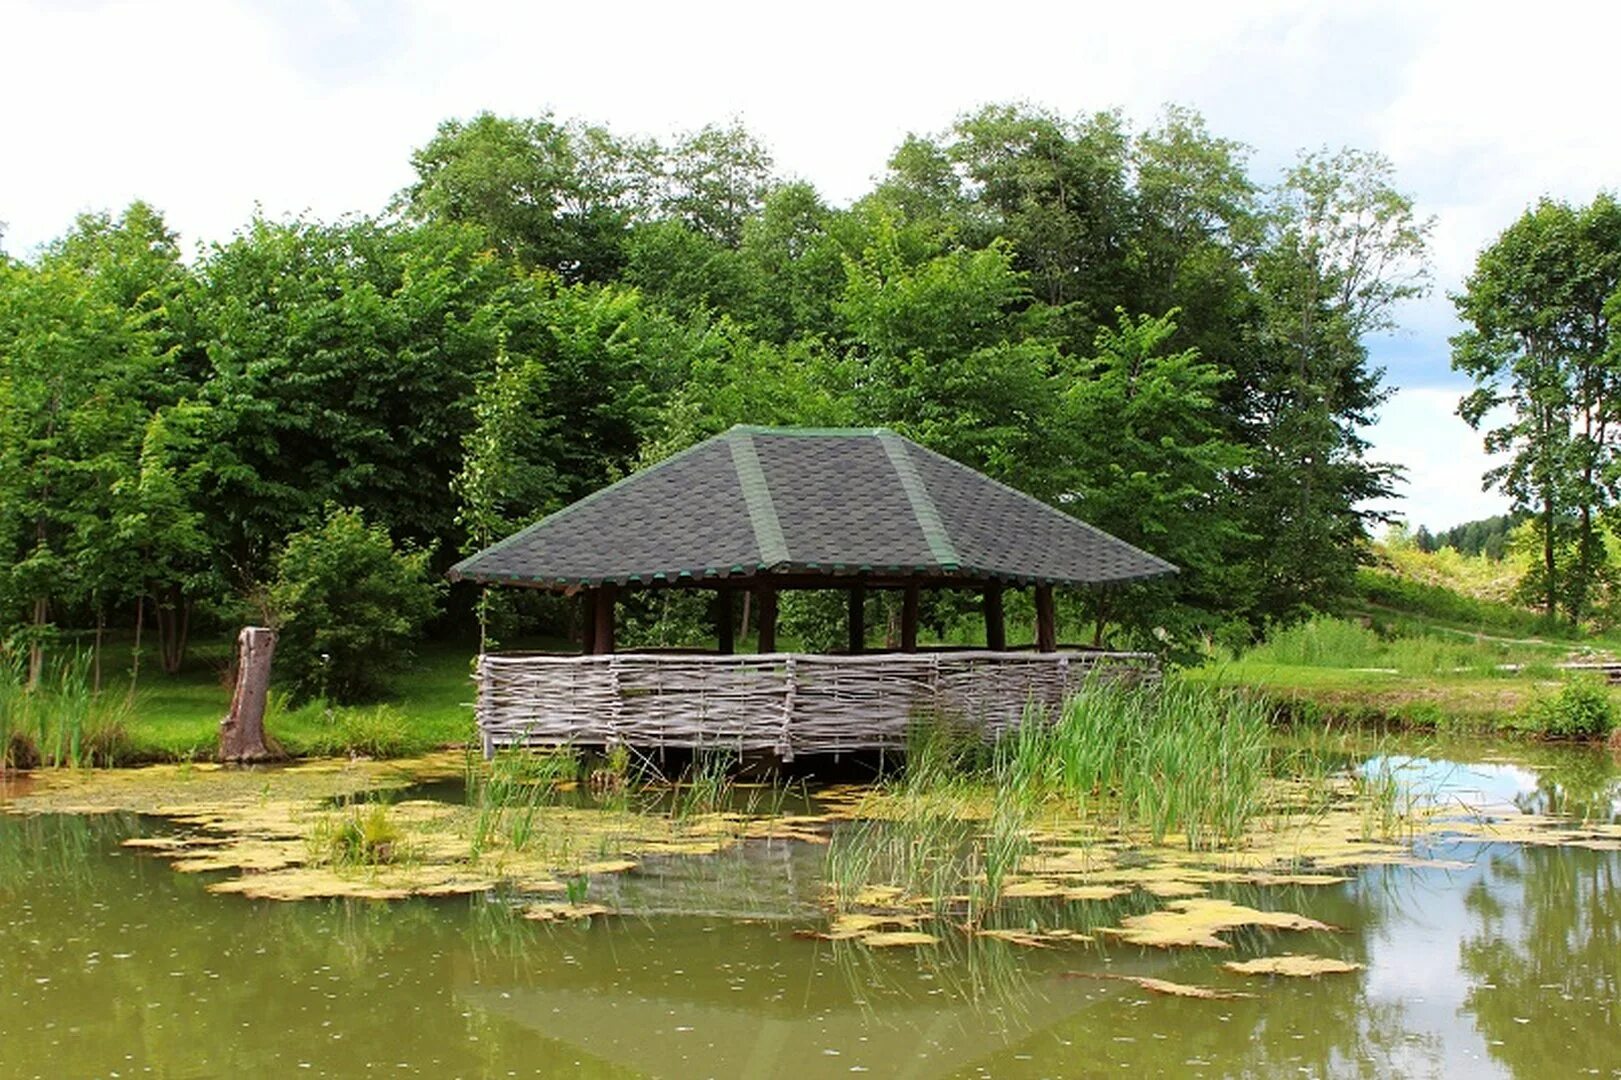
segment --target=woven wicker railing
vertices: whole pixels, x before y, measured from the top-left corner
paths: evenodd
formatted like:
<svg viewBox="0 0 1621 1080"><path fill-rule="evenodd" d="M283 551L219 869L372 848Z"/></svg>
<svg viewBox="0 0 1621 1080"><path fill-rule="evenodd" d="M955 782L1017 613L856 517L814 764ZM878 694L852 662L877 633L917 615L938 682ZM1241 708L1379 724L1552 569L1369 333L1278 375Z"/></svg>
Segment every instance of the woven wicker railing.
<svg viewBox="0 0 1621 1080"><path fill-rule="evenodd" d="M1154 656L1142 653L945 651L838 656L806 654L716 655L638 653L585 656L486 654L479 658L477 717L486 755L503 746L576 744L588 746L707 747L771 751L787 759L800 754L903 748L913 720L935 717L981 726L989 735L1018 722L1031 707L1052 711L1091 678L1155 681L1160 676Z"/></svg>

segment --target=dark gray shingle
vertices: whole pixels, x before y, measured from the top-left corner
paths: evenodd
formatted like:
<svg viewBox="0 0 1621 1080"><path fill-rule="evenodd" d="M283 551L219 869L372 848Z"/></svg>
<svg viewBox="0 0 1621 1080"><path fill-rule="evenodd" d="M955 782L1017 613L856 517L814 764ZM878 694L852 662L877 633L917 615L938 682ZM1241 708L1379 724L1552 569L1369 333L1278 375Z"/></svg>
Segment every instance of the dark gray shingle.
<svg viewBox="0 0 1621 1080"><path fill-rule="evenodd" d="M555 587L794 572L925 575L1030 583L1092 584L1133 580L1174 571L1174 567L1025 494L886 431L738 427L619 482L538 522L451 568L452 579Z"/></svg>

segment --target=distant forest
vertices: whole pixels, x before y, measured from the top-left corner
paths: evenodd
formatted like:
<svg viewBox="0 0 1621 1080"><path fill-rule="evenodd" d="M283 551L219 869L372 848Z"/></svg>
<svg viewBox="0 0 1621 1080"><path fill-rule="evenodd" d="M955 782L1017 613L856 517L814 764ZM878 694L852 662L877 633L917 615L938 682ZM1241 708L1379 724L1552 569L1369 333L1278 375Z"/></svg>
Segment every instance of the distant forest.
<svg viewBox="0 0 1621 1080"><path fill-rule="evenodd" d="M1095 640L1177 650L1331 605L1351 587L1368 527L1367 501L1390 492L1397 469L1369 459L1363 434L1388 392L1363 343L1391 325L1392 304L1424 291L1427 229L1380 156L1355 150L1307 152L1279 176L1257 174L1245 146L1209 131L1199 114L1174 107L1140 131L1114 112L1069 116L1030 106L993 104L897 146L872 190L848 206L831 206L809 182L779 174L765 145L735 124L654 140L548 116L448 120L409 156L416 179L387 206L336 220L252 219L231 238L187 255L155 206L85 215L36 255L0 263L0 638L37 652L65 627L155 626L167 666L181 661L189 628L265 610L281 551L349 511L423 558L426 573L638 467L736 423L890 426L1180 565L1174 579L1067 598L1066 618ZM472 597L453 590L438 625L466 628ZM531 631L564 616L540 604L527 614Z"/></svg>
<svg viewBox="0 0 1621 1080"><path fill-rule="evenodd" d="M1494 560L1501 560L1506 554L1510 533L1529 518L1524 512L1490 517L1458 525L1433 534L1424 526L1419 527L1412 538L1421 551L1434 552L1444 548L1451 548L1464 555L1473 556L1483 555Z"/></svg>

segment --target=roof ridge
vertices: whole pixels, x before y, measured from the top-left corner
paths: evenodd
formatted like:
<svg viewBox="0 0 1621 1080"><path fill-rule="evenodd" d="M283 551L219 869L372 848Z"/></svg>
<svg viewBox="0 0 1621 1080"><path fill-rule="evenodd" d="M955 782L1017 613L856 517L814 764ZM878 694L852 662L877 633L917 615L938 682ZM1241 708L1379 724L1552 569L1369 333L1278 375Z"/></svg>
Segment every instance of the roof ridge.
<svg viewBox="0 0 1621 1080"><path fill-rule="evenodd" d="M887 456L907 497L915 519L937 564L944 569L953 570L960 567L960 561L949 533L927 488L910 457L907 447L907 440L892 432L880 430L877 437Z"/></svg>
<svg viewBox="0 0 1621 1080"><path fill-rule="evenodd" d="M771 567L789 563L790 556L779 518L753 441L751 430L739 426L730 430L725 437L730 450L732 462L741 488L762 566Z"/></svg>
<svg viewBox="0 0 1621 1080"><path fill-rule="evenodd" d="M781 426L736 424L729 429L727 435L736 432L752 435L768 435L792 437L875 437L894 433L889 429L881 427L793 426Z"/></svg>

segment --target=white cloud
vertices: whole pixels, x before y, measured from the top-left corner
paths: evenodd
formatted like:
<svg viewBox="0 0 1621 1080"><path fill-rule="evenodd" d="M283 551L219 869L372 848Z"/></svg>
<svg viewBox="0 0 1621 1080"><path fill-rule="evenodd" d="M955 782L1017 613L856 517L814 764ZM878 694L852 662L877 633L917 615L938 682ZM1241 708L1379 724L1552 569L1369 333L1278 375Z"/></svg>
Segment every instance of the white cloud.
<svg viewBox="0 0 1621 1080"><path fill-rule="evenodd" d="M1382 501L1375 506L1404 518L1414 527L1424 525L1436 530L1508 511L1508 503L1501 495L1481 491L1481 477L1496 461L1484 452L1480 433L1470 428L1455 412L1461 392L1442 388L1412 388L1399 390L1383 408L1381 418L1371 434L1371 459L1397 462L1407 467L1406 481L1397 487L1402 499Z"/></svg>

